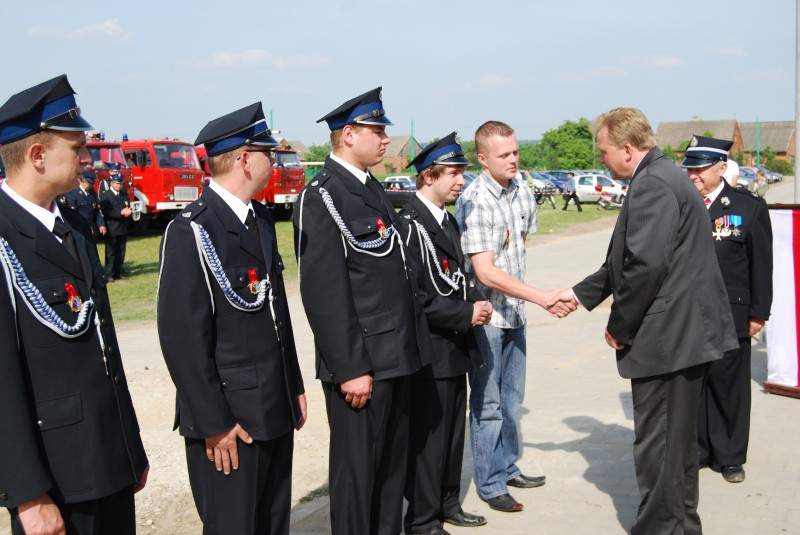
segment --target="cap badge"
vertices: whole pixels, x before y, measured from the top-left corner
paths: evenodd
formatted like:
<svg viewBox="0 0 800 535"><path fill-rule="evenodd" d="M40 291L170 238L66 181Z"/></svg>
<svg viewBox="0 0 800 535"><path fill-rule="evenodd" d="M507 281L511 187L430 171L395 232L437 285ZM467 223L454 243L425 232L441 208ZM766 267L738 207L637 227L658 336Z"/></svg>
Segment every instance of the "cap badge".
<svg viewBox="0 0 800 535"><path fill-rule="evenodd" d="M312 186L316 187L319 183L319 182L320 181L316 180L312 182L311 185Z"/></svg>
<svg viewBox="0 0 800 535"><path fill-rule="evenodd" d="M182 217L186 218L190 218L192 213L190 212L184 212L180 214L182 215Z"/></svg>
<svg viewBox="0 0 800 535"><path fill-rule="evenodd" d="M689 146L692 147L697 147L699 142L698 141L696 136L693 136Z"/></svg>

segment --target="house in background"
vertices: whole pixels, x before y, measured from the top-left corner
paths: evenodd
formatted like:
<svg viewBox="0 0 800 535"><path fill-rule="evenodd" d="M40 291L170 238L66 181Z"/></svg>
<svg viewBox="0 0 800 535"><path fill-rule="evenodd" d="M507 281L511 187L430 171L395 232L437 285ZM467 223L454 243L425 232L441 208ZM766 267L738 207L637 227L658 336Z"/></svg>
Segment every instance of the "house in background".
<svg viewBox="0 0 800 535"><path fill-rule="evenodd" d="M665 122L659 123L656 135L658 146L663 150L669 147L681 156L683 155L684 144L692 139L693 135L703 135L710 132L714 138L732 140L734 144L730 153L734 155L745 151L741 132L737 120L704 120L698 116L689 121L675 122Z"/></svg>
<svg viewBox="0 0 800 535"><path fill-rule="evenodd" d="M412 143L414 148L414 155L417 155L422 149L421 145L414 139L410 136L392 136L386 150L384 160L379 164L371 168L373 175L410 175L410 171L405 168L410 163Z"/></svg>
<svg viewBox="0 0 800 535"><path fill-rule="evenodd" d="M758 123L760 143L760 150L770 149L776 152L776 157L793 163L795 152L795 121L770 121ZM743 138L745 158L747 165L755 165L756 159L756 123L739 123L740 130Z"/></svg>

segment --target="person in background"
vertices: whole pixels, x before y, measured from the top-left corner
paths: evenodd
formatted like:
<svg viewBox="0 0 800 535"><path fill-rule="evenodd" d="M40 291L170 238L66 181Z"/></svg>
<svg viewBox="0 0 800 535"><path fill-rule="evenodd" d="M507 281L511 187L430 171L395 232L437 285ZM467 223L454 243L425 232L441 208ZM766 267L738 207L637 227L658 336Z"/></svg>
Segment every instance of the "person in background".
<svg viewBox="0 0 800 535"><path fill-rule="evenodd" d="M766 202L756 194L741 188L732 188L722 177L725 171L728 152L733 145L733 141L694 136L682 165L704 200L711 221L707 231L713 236L719 266L725 285L738 339L738 347L726 352L721 360L716 360L709 365L707 379L701 394L698 421L699 465L720 472L728 483L744 482L749 440L751 396L751 337L761 331L770 314L772 299L772 228Z"/></svg>
<svg viewBox="0 0 800 535"><path fill-rule="evenodd" d="M726 168L723 177L730 186L735 188L738 184L738 180L740 173L739 166L737 162L732 159L728 158Z"/></svg>
<svg viewBox="0 0 800 535"><path fill-rule="evenodd" d="M79 186L64 195L58 197L58 202L60 206L77 212L86 220L89 225L95 240L106 234L106 230L105 222L100 209L98 197L94 190L94 178L84 171L80 179Z"/></svg>
<svg viewBox="0 0 800 535"><path fill-rule="evenodd" d="M567 175L567 179L563 196L565 203L562 209L563 211L567 211L570 201L573 200L579 212L582 212L582 206L577 194L575 177L574 173L570 172Z"/></svg>
<svg viewBox="0 0 800 535"><path fill-rule="evenodd" d="M123 265L126 253L126 249L128 229L128 220L133 214L128 197L123 192L123 178L120 173L110 175L111 188L100 195L100 207L107 226L107 231L105 235L105 270L109 282L128 278L123 273Z"/></svg>

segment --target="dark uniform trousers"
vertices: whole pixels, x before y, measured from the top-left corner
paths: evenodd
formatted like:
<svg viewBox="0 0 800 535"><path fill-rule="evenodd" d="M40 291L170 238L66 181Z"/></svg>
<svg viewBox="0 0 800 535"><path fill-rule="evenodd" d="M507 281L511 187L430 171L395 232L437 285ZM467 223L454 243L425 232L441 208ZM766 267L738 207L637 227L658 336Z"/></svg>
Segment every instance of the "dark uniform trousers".
<svg viewBox="0 0 800 535"><path fill-rule="evenodd" d="M175 423L185 440L188 473L195 502L206 535L249 534L288 535L291 498L291 473L293 454L293 430L301 418L297 397L304 392L282 277L283 263L276 246L274 224L265 206L253 203L258 234L247 228L214 190L208 187L199 199L185 208L168 227L163 237L158 300L158 324L161 349L178 393ZM270 277L274 300L248 312L235 308L199 257L192 222L205 229L232 291L247 303L256 300L248 286L251 275L258 281ZM237 439L240 467L226 476L205 455L205 439L227 431L238 423L254 439L251 445Z"/></svg>
<svg viewBox="0 0 800 535"><path fill-rule="evenodd" d="M395 535L402 530L402 508L408 445L409 377L430 359L430 338L415 278L416 262L403 252L397 236L371 250L349 244L327 206L335 207L342 223L355 241L364 244L378 239L380 226L400 228L390 201L374 178L366 185L329 157L322 171L306 187L294 212L295 243L301 280L300 290L306 314L315 337L317 376L322 382L330 428L330 459L329 464L331 527L333 535L377 534ZM342 382L366 374L373 376L372 397L362 409L352 409L339 389Z"/></svg>
<svg viewBox="0 0 800 535"><path fill-rule="evenodd" d="M408 473L405 496L409 504L404 521L406 532L421 532L441 524L443 520L456 514L460 508L460 489L465 432L467 395L466 376L472 358L476 367L481 365L480 354L470 332L474 302L484 300L484 296L462 280L457 292L439 277L436 265L452 274L465 268L456 220L448 214L440 225L426 205L415 196L399 214L410 256L422 259L423 268L417 271L419 285L425 292L425 311L430 330L433 349L431 365L425 367L412 377L411 423ZM434 250L434 256L424 244L420 227L427 233Z"/></svg>
<svg viewBox="0 0 800 535"><path fill-rule="evenodd" d="M0 393L4 413L0 421L0 431L4 442L0 459L0 504L11 511L13 533L22 533L17 507L46 492L60 509L68 534L135 533L133 489L148 465L124 372L107 294L104 273L87 223L72 210L60 211L71 238L60 244L53 234L5 193L0 190L0 234L7 241L29 279L56 314L71 326L79 316L69 308L66 284L72 287L85 304L90 298L96 307L86 320L92 323L83 334L67 339L41 323L45 321L29 310L20 291L9 292L4 275L0 275ZM98 333L102 333L105 350L101 349Z"/></svg>
<svg viewBox="0 0 800 535"><path fill-rule="evenodd" d="M129 202L123 191L116 193L111 189L100 194L100 202L103 215L107 224L107 231L105 237L106 248L105 253L105 267L107 275L117 278L121 277L122 266L125 258L127 238L127 219L121 215L121 210L129 206Z"/></svg>
<svg viewBox="0 0 800 535"><path fill-rule="evenodd" d="M767 206L763 199L742 188L733 188L727 182L708 210L711 221L709 231L720 239L713 239L721 274L725 283L740 347L725 353L723 359L711 363L702 395L698 421L699 463L716 467L746 464L749 440L751 397L751 341L749 335L749 318L769 319L772 300L772 232ZM726 215L730 232L722 236L717 233L724 228ZM733 220L737 225L733 233L731 216L738 216L742 221ZM723 225L718 229L716 224L721 218Z"/></svg>

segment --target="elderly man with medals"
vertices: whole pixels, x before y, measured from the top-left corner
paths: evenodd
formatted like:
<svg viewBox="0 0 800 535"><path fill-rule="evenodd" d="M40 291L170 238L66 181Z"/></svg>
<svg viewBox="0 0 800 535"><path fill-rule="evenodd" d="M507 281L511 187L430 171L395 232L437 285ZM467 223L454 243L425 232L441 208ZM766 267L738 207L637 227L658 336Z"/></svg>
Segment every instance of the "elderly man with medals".
<svg viewBox="0 0 800 535"><path fill-rule="evenodd" d="M94 534L98 533L133 534L136 530L134 493L146 485L148 465L125 376L106 289L106 279L88 223L75 210L60 209L54 199L75 188L89 159L84 131L93 129L81 114L65 74L13 95L0 109L0 143L8 178L0 187L0 393L3 413L0 426L3 442L0 458L0 504L10 509L12 534Z"/></svg>
<svg viewBox="0 0 800 535"><path fill-rule="evenodd" d="M404 522L406 533L433 535L447 535L442 522L464 527L480 526L486 523L486 518L463 511L460 502L460 485L465 433L467 396L466 377L471 361L476 367L482 364L480 352L470 330L472 326L485 324L491 318L492 306L479 291L469 284L464 272L464 255L461 248L457 223L445 206L456 201L464 185L463 171L468 164L454 132L429 145L410 163L417 171L417 194L400 212L403 239L411 255L421 260L422 269L418 271L421 286L426 286L425 310L434 349L431 363L412 377L412 390L409 463L406 495L409 505Z"/></svg>
<svg viewBox="0 0 800 535"><path fill-rule="evenodd" d="M291 476L294 429L301 429L306 417L306 403L282 277L283 263L277 248L274 223L266 207L250 199L268 183L278 144L267 127L260 101L207 123L194 143L206 145L212 179L200 198L185 208L168 226L162 240L158 295L158 329L162 352L177 390L175 426L184 438L189 477L204 534L288 534L291 499Z"/></svg>
<svg viewBox="0 0 800 535"><path fill-rule="evenodd" d="M698 418L699 464L720 472L726 481L736 483L744 481L749 436L751 395L751 337L760 332L770 314L772 299L772 230L766 203L762 198L742 187L732 187L723 178L732 141L694 136L685 154L683 165L704 200L709 213L716 254L728 296L740 347L725 353L722 359L709 364L707 380L702 391Z"/></svg>
<svg viewBox="0 0 800 535"><path fill-rule="evenodd" d="M370 175L369 168L382 162L389 140L384 128L391 124L383 111L380 87L347 101L323 118L331 131L332 154L326 160L322 171L306 186L294 211L295 242L300 278L300 293L315 340L317 373L323 387L330 429L330 506L332 535L375 534L397 535L402 529L402 509L408 439L410 376L430 360L430 335L424 315L422 295L416 280L417 260L409 255L400 239L398 218L381 185Z"/></svg>

